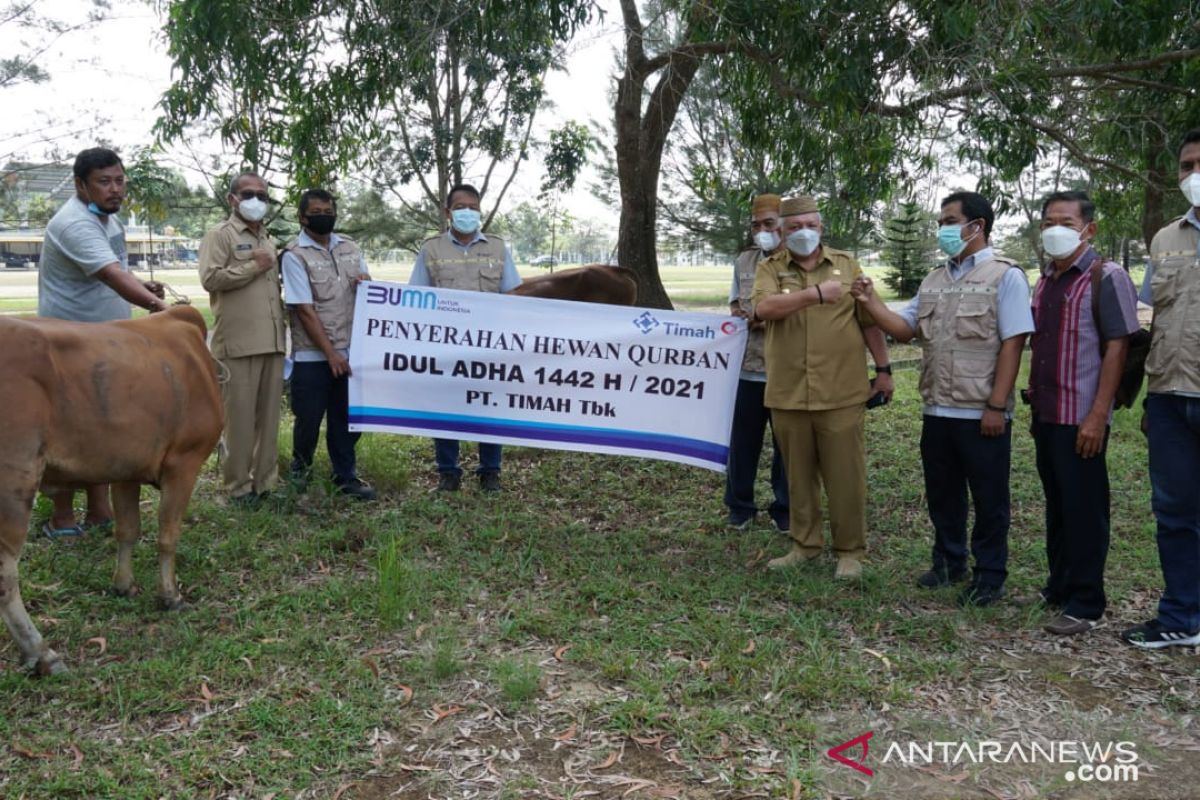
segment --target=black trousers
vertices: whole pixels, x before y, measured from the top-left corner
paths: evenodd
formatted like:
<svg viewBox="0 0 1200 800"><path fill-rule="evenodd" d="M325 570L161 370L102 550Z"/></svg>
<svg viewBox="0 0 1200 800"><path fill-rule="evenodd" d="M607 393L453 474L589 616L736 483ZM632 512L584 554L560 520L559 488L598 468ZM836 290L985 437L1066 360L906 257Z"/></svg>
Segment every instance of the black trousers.
<svg viewBox="0 0 1200 800"><path fill-rule="evenodd" d="M763 406L766 382L739 380L731 430L724 501L733 519L742 520L754 516L757 509L754 497L754 486L766 430L770 420L770 410ZM772 435L773 454L770 474L773 498L768 510L772 520L786 528L789 523L788 485L779 446Z"/></svg>
<svg viewBox="0 0 1200 800"><path fill-rule="evenodd" d="M1008 534L1010 519L1009 477L1011 450L1011 421L999 437L986 437L981 432L979 419L957 419L924 415L920 446L929 512L934 531L932 562L934 569L957 573L967 569L968 489L974 506L975 518L970 550L975 562L973 580L982 585L1001 587L1007 578Z"/></svg>
<svg viewBox="0 0 1200 800"><path fill-rule="evenodd" d="M1049 571L1045 592L1050 600L1063 606L1064 613L1078 618L1099 619L1105 611L1104 572L1110 541L1110 495L1106 461L1107 431L1103 449L1093 458L1083 459L1074 451L1079 426L1041 423L1035 420L1031 428L1036 450L1036 463L1046 499L1046 542Z"/></svg>
<svg viewBox="0 0 1200 800"><path fill-rule="evenodd" d="M318 440L322 418L326 420L326 444L332 466L334 481L340 485L356 478L355 446L361 434L348 431L348 376L334 377L327 362L294 362L290 385L291 407L294 415L292 473L305 473L311 468Z"/></svg>

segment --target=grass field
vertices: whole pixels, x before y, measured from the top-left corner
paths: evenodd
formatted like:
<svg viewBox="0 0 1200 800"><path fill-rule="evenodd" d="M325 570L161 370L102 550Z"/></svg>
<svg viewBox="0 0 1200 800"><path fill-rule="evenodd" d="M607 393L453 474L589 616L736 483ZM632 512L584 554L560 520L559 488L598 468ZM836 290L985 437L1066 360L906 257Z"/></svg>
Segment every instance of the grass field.
<svg viewBox="0 0 1200 800"><path fill-rule="evenodd" d="M156 491L144 489L146 538L134 556L143 595L123 600L107 593L116 546L98 534L70 547L32 536L24 553L22 589L32 615L73 671L38 681L18 670L14 645L0 635L0 797L7 798L633 798L1195 798L1200 780L1196 711L1200 704L1200 661L1195 650L1146 654L1121 645L1115 631L1151 615L1161 585L1142 438L1133 412L1118 413L1110 445L1114 524L1107 627L1067 642L1040 632L1045 613L1009 601L987 610L959 610L951 592L923 592L912 581L927 565L930 539L917 451L920 417L913 370L904 370L895 402L868 415L870 561L861 583L836 584L828 558L779 575L764 564L788 543L764 524L742 533L725 530L721 475L677 465L576 453L506 448L503 494L484 497L469 480L457 495L435 494L431 444L425 439L366 435L359 446L361 474L382 492L373 506L353 505L318 485L300 497L282 492L258 510L231 509L220 495L216 457L207 465L188 514L177 561L188 610L166 615L154 603ZM1072 783L1062 765L966 763L956 767L881 765L888 742L1131 740L1140 758L1137 783ZM1043 507L1024 407L1014 425L1010 595L1029 595L1044 580ZM871 730L871 779L824 756L829 747ZM666 280L723 305L727 271L713 269ZM280 454L290 454L290 420L284 420ZM34 520L45 519L49 504L39 498Z"/></svg>

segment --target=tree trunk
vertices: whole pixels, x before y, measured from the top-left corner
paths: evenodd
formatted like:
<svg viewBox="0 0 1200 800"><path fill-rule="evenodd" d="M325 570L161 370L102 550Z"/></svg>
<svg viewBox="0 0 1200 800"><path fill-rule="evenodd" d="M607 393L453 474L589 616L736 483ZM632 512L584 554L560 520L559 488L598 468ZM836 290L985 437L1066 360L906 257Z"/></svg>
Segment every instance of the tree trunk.
<svg viewBox="0 0 1200 800"><path fill-rule="evenodd" d="M1166 223L1171 216L1166 209L1166 199L1174 188L1174 173L1165 170L1163 165L1171 163L1175 160L1171 145L1160 135L1149 134L1146 138L1145 158L1147 166L1147 181L1144 191L1144 201L1142 221L1142 234L1147 251L1154 236Z"/></svg>

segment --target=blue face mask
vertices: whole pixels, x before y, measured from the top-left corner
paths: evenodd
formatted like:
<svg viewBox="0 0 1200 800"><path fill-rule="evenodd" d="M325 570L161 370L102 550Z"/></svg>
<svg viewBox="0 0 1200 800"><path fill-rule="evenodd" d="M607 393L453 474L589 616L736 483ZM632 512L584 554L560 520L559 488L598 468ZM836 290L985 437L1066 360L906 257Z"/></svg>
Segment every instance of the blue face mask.
<svg viewBox="0 0 1200 800"><path fill-rule="evenodd" d="M456 209L451 212L451 220L454 230L463 234L471 234L476 232L480 229L481 216L480 211L473 209Z"/></svg>
<svg viewBox="0 0 1200 800"><path fill-rule="evenodd" d="M87 205L87 210L92 213L98 216L106 216L108 213L102 210L93 202L89 202Z"/></svg>
<svg viewBox="0 0 1200 800"><path fill-rule="evenodd" d="M951 258L957 257L965 248L970 240L975 238L977 233L964 240L962 236L962 230L965 226L960 224L940 226L938 232L938 244L940 249Z"/></svg>

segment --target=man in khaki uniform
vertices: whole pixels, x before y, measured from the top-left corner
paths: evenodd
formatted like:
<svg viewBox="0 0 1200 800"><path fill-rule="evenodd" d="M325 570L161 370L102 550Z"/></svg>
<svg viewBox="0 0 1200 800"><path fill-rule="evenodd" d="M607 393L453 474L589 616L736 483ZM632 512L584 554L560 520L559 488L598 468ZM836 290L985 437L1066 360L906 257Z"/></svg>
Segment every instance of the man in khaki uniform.
<svg viewBox="0 0 1200 800"><path fill-rule="evenodd" d="M1145 649L1200 645L1200 497L1195 479L1200 470L1200 127L1185 133L1178 154L1178 184L1190 207L1187 213L1159 230L1151 242L1149 263L1140 298L1154 307L1153 337L1145 368L1148 381L1144 423L1147 427L1153 511L1157 522L1156 538L1165 585L1155 618L1121 632L1126 642Z"/></svg>
<svg viewBox="0 0 1200 800"><path fill-rule="evenodd" d="M233 180L227 199L232 211L230 218L206 233L199 250L199 270L202 286L208 291L215 319L210 349L229 371L229 378L223 386L225 417L224 486L234 504L251 505L273 488L278 480L277 441L283 378L283 355L285 350L284 317L275 247L262 223L268 209L269 197L265 181L256 174L244 173Z"/></svg>
<svg viewBox="0 0 1200 800"><path fill-rule="evenodd" d="M785 249L758 263L751 301L755 317L766 321L765 355L767 378L764 404L771 409L772 426L783 453L790 493L790 534L794 543L789 553L768 563L773 570L817 558L824 549L819 493L823 482L828 498L833 549L837 557L836 579L859 578L865 549L865 496L864 411L871 387L867 377L866 344L878 364L887 371L886 346L870 315L850 298L849 287L862 270L849 253L821 245L822 220L814 198L803 196L782 200L780 212ZM889 394L892 388L890 373L879 374L876 388Z"/></svg>
<svg viewBox="0 0 1200 800"><path fill-rule="evenodd" d="M481 229L481 199L478 189L468 184L460 184L451 188L447 196L445 214L449 224L446 232L425 242L415 261L409 285L461 290L508 293L521 284L521 279L514 266L510 252L502 239L492 234L484 235ZM435 438L435 458L439 476L438 491L456 491L460 489L462 471L458 464L459 440ZM480 465L477 472L481 490L488 492L500 492L501 445L481 442L479 446Z"/></svg>

